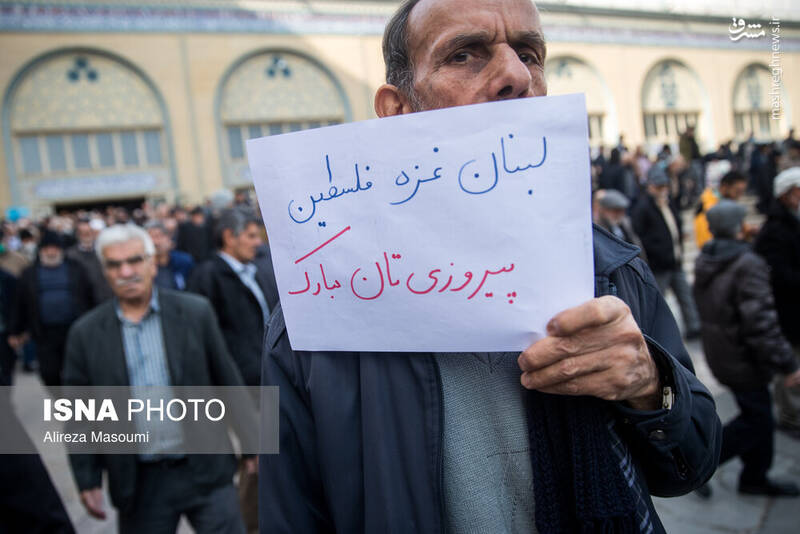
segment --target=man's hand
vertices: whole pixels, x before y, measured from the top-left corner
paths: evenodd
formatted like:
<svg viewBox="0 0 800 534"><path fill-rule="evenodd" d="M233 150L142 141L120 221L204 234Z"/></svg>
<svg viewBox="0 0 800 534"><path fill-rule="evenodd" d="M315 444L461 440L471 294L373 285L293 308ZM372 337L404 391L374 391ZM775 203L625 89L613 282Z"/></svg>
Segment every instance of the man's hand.
<svg viewBox="0 0 800 534"><path fill-rule="evenodd" d="M245 472L249 475L258 474L258 457L248 457L243 460Z"/></svg>
<svg viewBox="0 0 800 534"><path fill-rule="evenodd" d="M519 355L518 363L522 371L521 382L524 387L554 394L595 396L610 401L627 401L630 406L639 410L659 409L661 398L657 368L628 306L621 300L612 296L603 296L557 314L547 325L548 336L531 345Z"/></svg>
<svg viewBox="0 0 800 534"><path fill-rule="evenodd" d="M784 377L784 387L791 388L796 386L800 386L800 369Z"/></svg>
<svg viewBox="0 0 800 534"><path fill-rule="evenodd" d="M106 512L104 510L102 488L91 488L93 489L85 490L80 492L80 498L81 502L91 516L101 520L106 518Z"/></svg>
<svg viewBox="0 0 800 534"><path fill-rule="evenodd" d="M25 333L17 335L9 335L7 339L8 344L14 351L18 351L25 343L27 339L27 337Z"/></svg>

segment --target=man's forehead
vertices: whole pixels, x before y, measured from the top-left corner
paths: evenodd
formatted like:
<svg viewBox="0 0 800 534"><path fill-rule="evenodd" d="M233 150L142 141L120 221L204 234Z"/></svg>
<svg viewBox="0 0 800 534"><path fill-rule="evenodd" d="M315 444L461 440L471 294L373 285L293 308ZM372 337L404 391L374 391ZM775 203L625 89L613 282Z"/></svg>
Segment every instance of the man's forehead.
<svg viewBox="0 0 800 534"><path fill-rule="evenodd" d="M132 239L127 241L115 243L107 245L103 248L103 255L108 258L114 256L125 256L128 254L139 252L144 252L144 243L139 239Z"/></svg>
<svg viewBox="0 0 800 534"><path fill-rule="evenodd" d="M421 46L428 47L448 34L469 31L495 32L498 21L506 24L505 31L519 32L542 31L538 11L532 0L421 0L410 12L408 23L409 46L412 50Z"/></svg>

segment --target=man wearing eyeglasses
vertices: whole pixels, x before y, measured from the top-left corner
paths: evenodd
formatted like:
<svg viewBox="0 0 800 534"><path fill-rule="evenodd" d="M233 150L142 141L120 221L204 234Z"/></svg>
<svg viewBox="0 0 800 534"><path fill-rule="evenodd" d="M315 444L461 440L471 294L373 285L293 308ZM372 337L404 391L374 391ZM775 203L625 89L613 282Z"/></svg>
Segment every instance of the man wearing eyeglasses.
<svg viewBox="0 0 800 534"><path fill-rule="evenodd" d="M227 350L211 306L206 298L155 287L153 282L157 271L154 245L147 231L133 225L116 225L102 230L97 240L98 255L115 297L80 318L69 332L63 375L63 384L75 386L170 386L243 385L241 376ZM162 431L168 434L169 453L155 445L144 454L106 456L101 460L95 455L70 455L70 462L83 504L89 514L99 519L106 518L101 487L103 467L107 470L112 503L119 510L119 532L175 532L181 516L185 515L197 532L244 533L236 489L231 484L237 461L232 456L175 454L183 436L178 425L167 425Z"/></svg>

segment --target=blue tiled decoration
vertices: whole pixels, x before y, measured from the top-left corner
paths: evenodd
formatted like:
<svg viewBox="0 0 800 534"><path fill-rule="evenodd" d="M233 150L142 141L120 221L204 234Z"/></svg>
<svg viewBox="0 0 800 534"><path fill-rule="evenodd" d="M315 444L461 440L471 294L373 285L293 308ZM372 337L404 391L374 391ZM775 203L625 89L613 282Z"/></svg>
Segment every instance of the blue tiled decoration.
<svg viewBox="0 0 800 534"><path fill-rule="evenodd" d="M73 68L67 71L67 77L71 82L76 83L80 80L81 72L86 72L86 79L92 82L97 82L99 75L95 69L89 67L89 60L83 56L79 56L75 58Z"/></svg>

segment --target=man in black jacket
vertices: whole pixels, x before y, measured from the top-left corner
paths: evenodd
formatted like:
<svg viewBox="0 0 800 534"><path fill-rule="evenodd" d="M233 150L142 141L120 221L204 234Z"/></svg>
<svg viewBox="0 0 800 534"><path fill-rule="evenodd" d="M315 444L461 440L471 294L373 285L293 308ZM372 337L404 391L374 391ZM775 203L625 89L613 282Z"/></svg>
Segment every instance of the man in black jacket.
<svg viewBox="0 0 800 534"><path fill-rule="evenodd" d="M800 167L792 167L782 172L776 177L773 185L775 200L769 212L767 220L757 237L754 250L765 258L771 270L771 283L779 321L784 335L794 347L796 358L800 361L800 281ZM775 391L779 412L778 428L786 431L795 438L800 438L800 385L789 389L777 380Z"/></svg>
<svg viewBox="0 0 800 534"><path fill-rule="evenodd" d="M768 385L775 372L785 376L780 379L787 386L800 385L800 369L789 344L782 334L778 321L768 277L769 270L765 261L751 250L749 245L743 241L744 231L742 226L747 210L737 203L724 199L708 212L707 216L713 239L705 245L696 261L694 292L702 320L702 337L706 358L713 373L720 382L731 388L740 410L739 415L724 427L720 464L738 455L745 464L739 479L739 492L751 494L798 496L800 492L795 484L777 482L766 477L774 454L774 426L771 398Z"/></svg>
<svg viewBox="0 0 800 534"><path fill-rule="evenodd" d="M276 284L268 251L266 255L267 261L263 260L263 256L256 261L258 252L262 245L260 222L249 209L233 208L221 212L215 227L215 239L218 250L217 254L198 267L190 279L188 289L209 298L214 308L229 351L237 364L246 384L254 387L260 384L262 348L265 326L271 309L275 307L278 300ZM258 527L257 502L257 479L254 474L249 474L243 464L240 476L240 495L247 528L251 530Z"/></svg>
<svg viewBox="0 0 800 534"><path fill-rule="evenodd" d="M671 200L669 193L669 178L665 170L657 164L649 169L646 193L640 196L632 212L633 226L645 249L649 265L663 296L669 288L673 290L680 306L687 340L698 337L700 325L695 303L682 266L683 250L683 235L680 215Z"/></svg>
<svg viewBox="0 0 800 534"><path fill-rule="evenodd" d="M260 457L260 532L458 532L462 531L615 532L664 532L648 495L675 495L691 491L710 477L717 463L720 425L710 393L696 380L676 325L637 249L596 228L595 233L595 299L557 314L547 327L547 336L520 353L440 354L425 353L403 354L335 352L292 352L279 304L271 316L265 348L264 384L280 386L280 455ZM379 117L453 106L546 94L544 71L545 46L537 9L529 0L411 0L403 3L388 24L383 40L388 82L377 90L374 106Z"/></svg>
<svg viewBox="0 0 800 534"><path fill-rule="evenodd" d="M260 222L250 211L231 208L221 214L215 228L215 241L218 248L217 254L196 268L189 281L188 290L203 295L210 300L215 311L229 351L236 362L247 385L260 385L261 349L266 321L278 300L274 274L266 268L272 263L255 262L258 250L263 245L260 230Z"/></svg>
<svg viewBox="0 0 800 534"><path fill-rule="evenodd" d="M68 331L73 322L96 304L90 281L82 265L64 256L62 236L50 231L45 231L39 244L38 261L22 273L15 296L15 305L11 323L9 343L15 348L19 347L28 335L35 341L40 374L45 386L60 386L65 346Z"/></svg>

